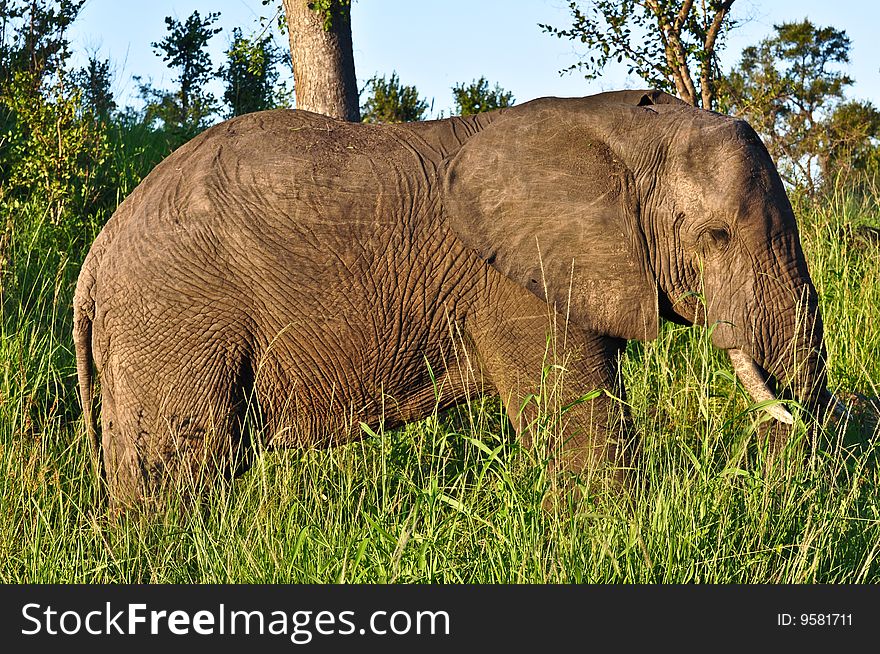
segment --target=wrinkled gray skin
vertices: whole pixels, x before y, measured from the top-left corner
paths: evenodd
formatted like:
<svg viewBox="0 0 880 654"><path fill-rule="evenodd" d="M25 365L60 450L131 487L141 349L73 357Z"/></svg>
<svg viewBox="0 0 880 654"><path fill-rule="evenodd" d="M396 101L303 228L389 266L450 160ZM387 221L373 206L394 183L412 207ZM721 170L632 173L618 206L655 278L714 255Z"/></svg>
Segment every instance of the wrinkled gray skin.
<svg viewBox="0 0 880 654"><path fill-rule="evenodd" d="M326 446L360 436L359 422L390 427L425 416L439 403L447 407L478 393L498 393L524 439L534 403L519 411L539 382L551 333L556 358L567 363L562 403L602 387L621 397L617 356L627 339L652 340L661 318L715 326L712 341L738 360L742 378L768 382L813 407L826 392L822 324L791 206L769 155L747 123L693 108L657 91L626 91L572 99L546 98L479 116L401 125L353 125L306 112L279 110L242 116L213 127L165 159L122 204L90 249L75 295L75 341L86 420L92 434L92 357L102 385L101 437L105 473L113 500L132 503L159 492L164 481L190 475L231 476L247 467L251 435L243 425L244 408L257 405L269 446ZM554 460L575 472L600 461L632 465L632 451L612 400L604 395L569 409ZM704 291L706 316L693 294Z"/></svg>

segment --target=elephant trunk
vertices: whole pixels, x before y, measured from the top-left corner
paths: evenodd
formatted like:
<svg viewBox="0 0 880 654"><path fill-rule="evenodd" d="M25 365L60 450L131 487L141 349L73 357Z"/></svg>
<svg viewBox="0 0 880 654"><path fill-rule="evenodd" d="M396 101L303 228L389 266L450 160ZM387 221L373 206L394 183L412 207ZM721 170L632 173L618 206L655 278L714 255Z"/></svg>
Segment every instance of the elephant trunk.
<svg viewBox="0 0 880 654"><path fill-rule="evenodd" d="M800 314L787 324L776 323L770 327L768 337L755 353L756 357L740 348L729 349L728 353L738 378L755 402L767 402L777 399L777 392L784 398L797 400L809 411L819 416L829 409L839 416L846 410L843 406L827 389L826 354L823 336L823 327L814 288L809 284L803 287L806 291L795 314ZM770 403L764 409L779 422L789 425L795 423L792 415L782 404Z"/></svg>

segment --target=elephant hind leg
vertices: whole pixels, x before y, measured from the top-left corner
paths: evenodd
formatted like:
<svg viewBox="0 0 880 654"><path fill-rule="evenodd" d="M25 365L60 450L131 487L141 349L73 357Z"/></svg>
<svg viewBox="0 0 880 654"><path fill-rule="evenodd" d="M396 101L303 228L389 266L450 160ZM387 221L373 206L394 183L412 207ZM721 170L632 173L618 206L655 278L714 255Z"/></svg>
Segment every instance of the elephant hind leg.
<svg viewBox="0 0 880 654"><path fill-rule="evenodd" d="M206 484L221 478L230 478L246 470L250 463L251 451L245 420L245 404L247 389L247 371L230 367L219 384L215 371L205 370L200 374L191 369L174 379L163 379L162 374L151 380L150 389L139 388L133 375L123 370L113 370L102 394L102 443L106 481L112 504L124 506L141 504L180 495L185 501L201 493Z"/></svg>

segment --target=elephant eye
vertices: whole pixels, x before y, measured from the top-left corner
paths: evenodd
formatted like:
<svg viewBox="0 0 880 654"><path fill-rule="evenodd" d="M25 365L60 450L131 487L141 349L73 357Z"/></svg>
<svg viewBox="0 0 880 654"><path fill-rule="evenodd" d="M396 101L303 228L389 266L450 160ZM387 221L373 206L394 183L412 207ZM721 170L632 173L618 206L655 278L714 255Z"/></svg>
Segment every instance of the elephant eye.
<svg viewBox="0 0 880 654"><path fill-rule="evenodd" d="M714 226L705 230L700 237L700 243L704 250L708 251L723 251L729 243L730 239L730 233L726 227L720 226Z"/></svg>

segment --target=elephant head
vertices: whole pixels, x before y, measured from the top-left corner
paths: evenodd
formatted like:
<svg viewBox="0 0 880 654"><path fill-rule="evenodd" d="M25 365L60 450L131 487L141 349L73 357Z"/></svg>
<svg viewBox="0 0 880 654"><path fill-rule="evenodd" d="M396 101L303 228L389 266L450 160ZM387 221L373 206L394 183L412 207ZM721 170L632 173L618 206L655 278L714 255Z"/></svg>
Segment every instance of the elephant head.
<svg viewBox="0 0 880 654"><path fill-rule="evenodd" d="M770 399L782 391L813 407L826 392L825 349L816 292L804 258L794 214L772 159L751 127L742 120L694 108L658 91L624 91L570 99L543 99L511 109L466 143L448 165L445 181L446 215L456 235L494 268L556 306L558 312L592 332L618 338L648 340L657 336L659 317L712 328L712 343L729 353L741 381L757 402ZM792 415L778 403L768 409L779 421L792 423Z"/></svg>

